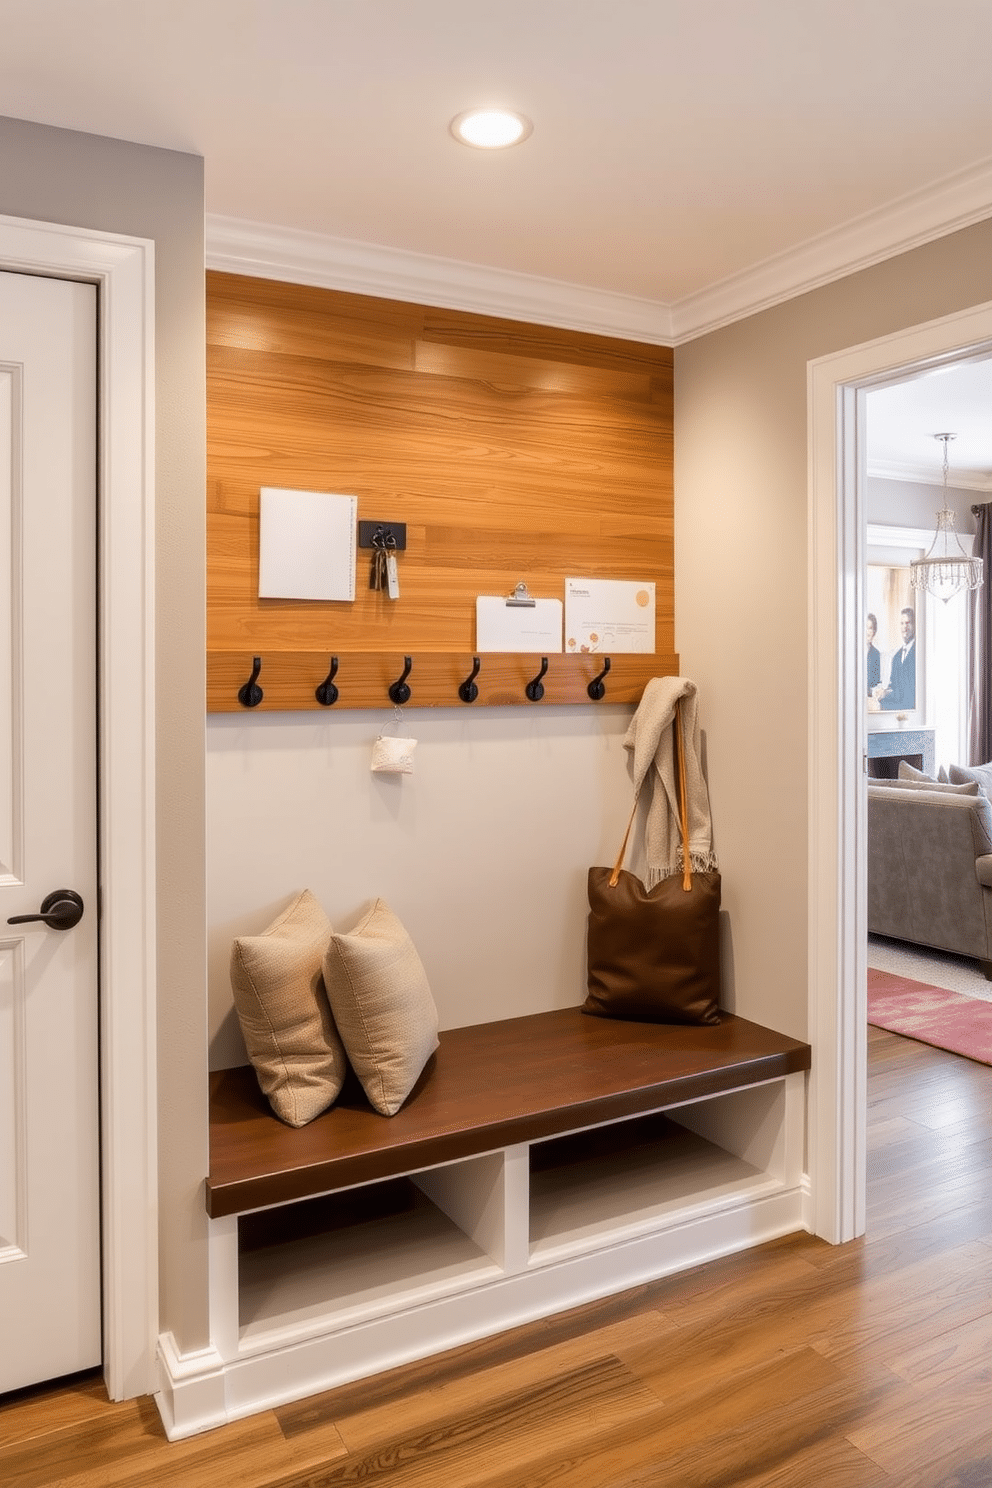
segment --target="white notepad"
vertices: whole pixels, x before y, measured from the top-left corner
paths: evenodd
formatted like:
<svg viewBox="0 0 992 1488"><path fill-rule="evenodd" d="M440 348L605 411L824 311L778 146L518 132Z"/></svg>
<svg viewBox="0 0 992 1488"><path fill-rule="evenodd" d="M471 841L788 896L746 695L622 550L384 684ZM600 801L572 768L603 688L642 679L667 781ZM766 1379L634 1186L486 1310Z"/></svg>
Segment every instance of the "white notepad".
<svg viewBox="0 0 992 1488"><path fill-rule="evenodd" d="M259 598L355 601L357 497L322 492L265 487L260 489Z"/></svg>

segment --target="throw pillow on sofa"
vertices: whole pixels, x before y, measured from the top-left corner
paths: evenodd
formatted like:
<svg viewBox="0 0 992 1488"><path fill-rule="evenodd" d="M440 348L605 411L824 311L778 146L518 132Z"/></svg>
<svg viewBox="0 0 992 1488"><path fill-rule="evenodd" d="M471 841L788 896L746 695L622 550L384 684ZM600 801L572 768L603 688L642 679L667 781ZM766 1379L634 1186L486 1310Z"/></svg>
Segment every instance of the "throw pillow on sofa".
<svg viewBox="0 0 992 1488"><path fill-rule="evenodd" d="M274 1112L290 1126L299 1127L314 1119L334 1101L340 1091L348 1068L344 1050L335 1028L323 983L322 960L333 929L321 906L308 891L302 891L262 934L235 938L231 953L230 972L235 1004L249 1057Z"/></svg>
<svg viewBox="0 0 992 1488"><path fill-rule="evenodd" d="M937 778L932 776L910 764L906 759L899 762L898 771L898 777L899 781L913 780L931 782L935 782Z"/></svg>
<svg viewBox="0 0 992 1488"><path fill-rule="evenodd" d="M901 760L899 764L898 777L900 781L911 780L919 780L941 784L950 783L946 768L941 764L936 777L931 776L911 765L905 760Z"/></svg>
<svg viewBox="0 0 992 1488"><path fill-rule="evenodd" d="M968 767L950 764L948 771L949 778L952 783L960 783L973 782L977 783L982 793L992 800L992 762L981 765Z"/></svg>

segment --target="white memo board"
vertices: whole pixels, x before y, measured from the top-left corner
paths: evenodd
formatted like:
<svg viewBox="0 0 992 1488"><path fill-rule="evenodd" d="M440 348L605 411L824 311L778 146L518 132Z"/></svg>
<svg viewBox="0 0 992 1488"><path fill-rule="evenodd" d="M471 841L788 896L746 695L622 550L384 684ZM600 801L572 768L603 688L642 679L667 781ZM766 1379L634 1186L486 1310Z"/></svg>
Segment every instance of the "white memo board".
<svg viewBox="0 0 992 1488"><path fill-rule="evenodd" d="M357 497L321 492L264 487L260 488L259 569L258 598L355 601Z"/></svg>

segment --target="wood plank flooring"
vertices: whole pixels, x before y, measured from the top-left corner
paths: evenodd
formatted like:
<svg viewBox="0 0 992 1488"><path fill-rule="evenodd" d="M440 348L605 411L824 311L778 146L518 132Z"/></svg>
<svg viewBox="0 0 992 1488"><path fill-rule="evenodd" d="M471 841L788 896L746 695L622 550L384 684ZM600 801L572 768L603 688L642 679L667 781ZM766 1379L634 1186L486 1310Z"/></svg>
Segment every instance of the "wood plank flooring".
<svg viewBox="0 0 992 1488"><path fill-rule="evenodd" d="M182 1443L167 1443L151 1400L109 1404L100 1379L90 1376L0 1399L0 1482L7 1488L121 1488L332 1488L353 1483L412 1488L812 1488L988 1488L992 1483L992 1068L869 1028L869 1227L867 1237L838 1248L799 1234L402 1369L257 1416Z"/></svg>

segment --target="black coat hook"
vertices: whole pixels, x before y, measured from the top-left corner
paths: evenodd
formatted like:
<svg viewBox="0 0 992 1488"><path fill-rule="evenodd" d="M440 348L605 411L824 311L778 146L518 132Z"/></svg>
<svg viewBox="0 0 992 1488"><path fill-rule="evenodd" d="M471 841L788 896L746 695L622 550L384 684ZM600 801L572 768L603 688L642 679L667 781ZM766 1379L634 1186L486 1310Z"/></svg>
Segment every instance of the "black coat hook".
<svg viewBox="0 0 992 1488"><path fill-rule="evenodd" d="M588 683L587 692L591 700L600 701L605 695L604 679L611 669L611 658L605 657L603 670Z"/></svg>
<svg viewBox="0 0 992 1488"><path fill-rule="evenodd" d="M470 675L465 681L461 683L458 690L459 696L464 703L470 704L477 700L479 691L475 681L481 667L481 661L479 656L474 656L473 661L473 667Z"/></svg>
<svg viewBox="0 0 992 1488"><path fill-rule="evenodd" d="M539 702L544 697L544 687L541 679L546 675L549 664L547 657L542 657L541 668L537 676L526 685L525 692L528 699L533 702Z"/></svg>
<svg viewBox="0 0 992 1488"><path fill-rule="evenodd" d="M238 700L244 707L253 708L257 706L262 702L264 694L262 688L256 684L262 664L259 655L253 658L252 670L250 678L238 691Z"/></svg>
<svg viewBox="0 0 992 1488"><path fill-rule="evenodd" d="M330 669L328 675L324 680L315 690L315 699L323 706L331 706L338 701L339 690L334 681L338 668L338 657L333 655L330 659Z"/></svg>
<svg viewBox="0 0 992 1488"><path fill-rule="evenodd" d="M406 681L412 667L412 657L404 656L404 669L400 677L388 689L389 700L396 705L403 705L409 701L412 692Z"/></svg>

